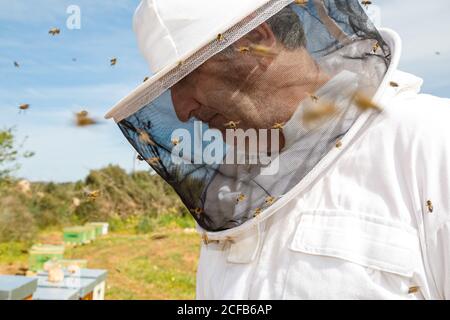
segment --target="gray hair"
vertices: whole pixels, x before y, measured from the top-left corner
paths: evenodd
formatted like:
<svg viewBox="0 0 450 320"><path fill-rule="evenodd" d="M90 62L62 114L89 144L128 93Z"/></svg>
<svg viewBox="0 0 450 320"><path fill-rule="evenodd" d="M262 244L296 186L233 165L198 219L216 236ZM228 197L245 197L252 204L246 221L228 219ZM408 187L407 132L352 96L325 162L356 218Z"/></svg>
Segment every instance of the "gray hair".
<svg viewBox="0 0 450 320"><path fill-rule="evenodd" d="M276 37L286 48L290 50L294 50L306 46L306 38L304 29L299 17L292 7L288 6L283 9L278 13L268 20L267 19L267 24L270 26Z"/></svg>

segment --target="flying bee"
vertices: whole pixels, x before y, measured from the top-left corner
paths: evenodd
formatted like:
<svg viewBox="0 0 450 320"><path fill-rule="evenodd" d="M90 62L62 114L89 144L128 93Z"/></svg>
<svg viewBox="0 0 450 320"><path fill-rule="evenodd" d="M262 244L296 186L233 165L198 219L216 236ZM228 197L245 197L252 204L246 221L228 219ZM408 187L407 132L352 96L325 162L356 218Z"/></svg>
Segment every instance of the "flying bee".
<svg viewBox="0 0 450 320"><path fill-rule="evenodd" d="M389 84L390 86L394 88L398 88L399 86L399 84L393 81L392 80Z"/></svg>
<svg viewBox="0 0 450 320"><path fill-rule="evenodd" d="M76 113L75 116L76 117L75 122L78 127L84 127L97 124L97 121L90 117L88 112L86 111L83 111Z"/></svg>
<svg viewBox="0 0 450 320"><path fill-rule="evenodd" d="M294 3L298 5L303 7L307 5L308 4L308 0L295 0Z"/></svg>
<svg viewBox="0 0 450 320"><path fill-rule="evenodd" d="M20 112L22 111L25 111L29 109L30 105L28 104L22 104L19 106Z"/></svg>
<svg viewBox="0 0 450 320"><path fill-rule="evenodd" d="M427 208L429 213L433 213L434 209L433 204L431 200L428 200L427 203Z"/></svg>
<svg viewBox="0 0 450 320"><path fill-rule="evenodd" d="M175 146L179 145L181 141L179 137L176 137L171 140L171 141L174 146Z"/></svg>
<svg viewBox="0 0 450 320"><path fill-rule="evenodd" d="M249 47L243 46L241 48L240 46L237 50L238 52L243 53L249 53L251 51Z"/></svg>
<svg viewBox="0 0 450 320"><path fill-rule="evenodd" d="M364 0L362 1L361 2L361 3L367 10L368 8L372 3L372 1Z"/></svg>
<svg viewBox="0 0 450 320"><path fill-rule="evenodd" d="M262 212L262 209L260 208L256 208L254 212L253 217L255 217L255 218L259 216Z"/></svg>
<svg viewBox="0 0 450 320"><path fill-rule="evenodd" d="M20 68L20 66L18 62L16 61L14 61L14 65L16 68Z"/></svg>
<svg viewBox="0 0 450 320"><path fill-rule="evenodd" d="M143 82L147 82L145 81L149 80L149 77L145 77L143 81Z"/></svg>
<svg viewBox="0 0 450 320"><path fill-rule="evenodd" d="M117 58L114 58L110 59L110 64L111 66L115 66L116 65L118 61Z"/></svg>
<svg viewBox="0 0 450 320"><path fill-rule="evenodd" d="M96 190L92 191L86 190L85 192L86 196L90 201L94 201L99 197L101 193L100 190Z"/></svg>
<svg viewBox="0 0 450 320"><path fill-rule="evenodd" d="M316 106L305 111L303 115L303 120L306 124L307 123L315 122L321 119L326 117L330 117L337 113L337 109L334 104L330 103L326 103L328 104L320 104Z"/></svg>
<svg viewBox="0 0 450 320"><path fill-rule="evenodd" d="M60 33L60 29L58 28L51 28L48 33L52 35L52 36L59 35Z"/></svg>
<svg viewBox="0 0 450 320"><path fill-rule="evenodd" d="M272 49L266 46L257 44L251 44L249 48L251 52L256 54L257 55L268 57L273 57L277 55L277 52L276 52Z"/></svg>
<svg viewBox="0 0 450 320"><path fill-rule="evenodd" d="M149 145L156 146L155 142L151 139L149 135L146 131L139 129L138 132L139 136L139 140L143 143Z"/></svg>
<svg viewBox="0 0 450 320"><path fill-rule="evenodd" d="M224 124L225 127L229 129L236 130L238 126L240 123L240 121L231 121L229 122Z"/></svg>
<svg viewBox="0 0 450 320"><path fill-rule="evenodd" d="M276 201L276 198L271 196L267 197L265 200L265 204L270 206L271 205Z"/></svg>
<svg viewBox="0 0 450 320"><path fill-rule="evenodd" d="M275 123L272 127L272 129L276 129L280 130L284 129L284 125L286 124L283 123Z"/></svg>
<svg viewBox="0 0 450 320"><path fill-rule="evenodd" d="M156 157L152 157L154 158L151 158L147 160L149 164L154 165L158 165L160 162L160 158Z"/></svg>
<svg viewBox="0 0 450 320"><path fill-rule="evenodd" d="M137 155L137 160L140 161L144 161L144 159L141 155Z"/></svg>
<svg viewBox="0 0 450 320"><path fill-rule="evenodd" d="M372 54L376 54L380 47L380 45L377 41L372 47Z"/></svg>
<svg viewBox="0 0 450 320"><path fill-rule="evenodd" d="M360 93L356 93L354 96L354 100L358 108L363 111L374 110L381 112L382 110L379 106L375 104L371 98L365 95Z"/></svg>
<svg viewBox="0 0 450 320"><path fill-rule="evenodd" d="M237 203L239 203L245 201L247 197L243 194L240 194L237 199Z"/></svg>

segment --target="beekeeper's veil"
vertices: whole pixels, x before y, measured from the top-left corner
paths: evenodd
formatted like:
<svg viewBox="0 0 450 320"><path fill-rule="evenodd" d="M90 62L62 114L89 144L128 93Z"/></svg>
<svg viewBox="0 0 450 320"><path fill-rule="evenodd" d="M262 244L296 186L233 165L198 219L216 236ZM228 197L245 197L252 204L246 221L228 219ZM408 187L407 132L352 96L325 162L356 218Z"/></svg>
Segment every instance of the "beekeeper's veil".
<svg viewBox="0 0 450 320"><path fill-rule="evenodd" d="M382 81L390 62L390 49L368 18L362 5L356 0L223 0L144 0L137 9L134 22L140 48L155 75L119 103L110 114L143 160L148 162L155 171L174 188L200 226L207 231L219 231L234 228L264 214L265 210L279 201L306 176L327 153L340 146L340 141L363 112L378 112L371 99Z"/></svg>

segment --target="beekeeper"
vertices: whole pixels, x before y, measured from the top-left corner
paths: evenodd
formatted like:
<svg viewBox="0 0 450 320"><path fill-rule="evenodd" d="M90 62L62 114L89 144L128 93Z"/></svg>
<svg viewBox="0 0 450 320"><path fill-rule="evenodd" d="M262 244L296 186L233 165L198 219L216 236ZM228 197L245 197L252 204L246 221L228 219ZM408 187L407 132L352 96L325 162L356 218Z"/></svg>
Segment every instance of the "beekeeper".
<svg viewBox="0 0 450 320"><path fill-rule="evenodd" d="M282 0L216 1L144 0L138 7L133 22L139 45L154 75L118 104L107 116L115 120L130 143L158 174L174 188L196 220L203 239L197 279L197 299L450 299L450 131L447 122L450 117L450 101L420 94L421 79L397 70L401 53L401 40L393 30L376 29L357 0L318 0L302 1ZM268 163L215 162L205 161L203 155L212 153L224 160L236 147L227 138L230 133L244 133L249 145L239 150L246 160L252 143L268 140L270 148L262 150L271 157Z"/></svg>

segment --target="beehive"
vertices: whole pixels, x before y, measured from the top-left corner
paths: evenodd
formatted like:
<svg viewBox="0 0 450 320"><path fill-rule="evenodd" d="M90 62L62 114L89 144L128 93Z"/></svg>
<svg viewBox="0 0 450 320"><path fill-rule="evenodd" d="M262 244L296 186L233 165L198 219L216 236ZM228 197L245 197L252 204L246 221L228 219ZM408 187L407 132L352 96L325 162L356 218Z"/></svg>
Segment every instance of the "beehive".
<svg viewBox="0 0 450 320"><path fill-rule="evenodd" d="M88 242L88 237L87 230L83 227L77 226L79 227L74 227L66 228L63 230L64 234L63 239L64 239L64 243L70 245L81 245Z"/></svg>
<svg viewBox="0 0 450 320"><path fill-rule="evenodd" d="M64 253L64 246L46 245L35 245L30 249L29 258L29 269L32 271L38 271L43 269L44 264L48 261L55 259L56 260L62 260Z"/></svg>
<svg viewBox="0 0 450 320"><path fill-rule="evenodd" d="M96 237L99 237L103 235L103 226L102 224L94 223L88 223L84 226L90 227L94 227L95 229Z"/></svg>
<svg viewBox="0 0 450 320"><path fill-rule="evenodd" d="M92 225L98 227L101 231L100 235L104 235L108 234L109 224L105 222L92 222L87 224Z"/></svg>
<svg viewBox="0 0 450 320"><path fill-rule="evenodd" d="M37 279L33 278L22 277L14 276L0 276L0 300L30 300L36 290L37 286Z"/></svg>
<svg viewBox="0 0 450 320"><path fill-rule="evenodd" d="M89 243L95 240L96 238L96 227L92 226L89 226L87 225L83 227L86 231L87 235L87 243Z"/></svg>

